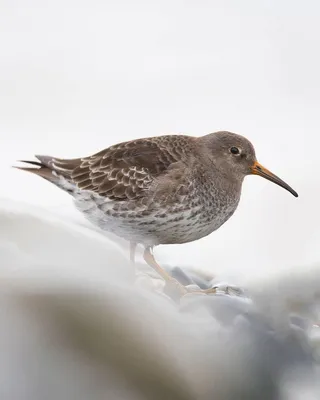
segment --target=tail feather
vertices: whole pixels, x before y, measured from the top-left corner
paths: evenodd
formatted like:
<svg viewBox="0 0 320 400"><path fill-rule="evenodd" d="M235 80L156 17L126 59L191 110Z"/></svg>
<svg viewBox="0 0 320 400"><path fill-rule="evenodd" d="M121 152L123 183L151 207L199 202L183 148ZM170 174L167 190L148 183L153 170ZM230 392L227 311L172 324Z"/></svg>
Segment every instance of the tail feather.
<svg viewBox="0 0 320 400"><path fill-rule="evenodd" d="M17 160L20 162L29 164L41 167L45 166L43 164L35 161L21 160Z"/></svg>
<svg viewBox="0 0 320 400"><path fill-rule="evenodd" d="M72 171L77 165L77 160L65 160L43 155L34 155L40 161L19 160L21 162L35 166L40 168L34 168L16 167L16 168L37 174L37 175L42 176L46 178L50 177L54 178L58 175L63 177L67 179L71 178Z"/></svg>
<svg viewBox="0 0 320 400"><path fill-rule="evenodd" d="M54 175L52 169L44 164L40 162L24 160L19 160L19 161L40 168L28 167L18 167L14 166L14 168L24 171L32 173L41 177L53 183L55 183L58 179L56 175Z"/></svg>
<svg viewBox="0 0 320 400"><path fill-rule="evenodd" d="M73 195L75 190L75 185L72 181L72 172L74 168L78 166L82 159L72 159L68 160L60 159L49 156L39 155L34 156L40 161L35 161L23 160L19 161L30 165L30 167L13 167L21 170L32 173L41 177L54 184L65 191Z"/></svg>
<svg viewBox="0 0 320 400"><path fill-rule="evenodd" d="M35 155L35 157L39 160L41 165L44 166L49 167L47 168L52 168L52 165L54 158L50 156L42 155ZM31 163L30 161L29 163Z"/></svg>
<svg viewBox="0 0 320 400"><path fill-rule="evenodd" d="M57 174L62 176L66 178L71 178L72 171L81 163L81 159L64 159L54 158L50 156L36 155L35 157L39 160L41 164L56 172Z"/></svg>

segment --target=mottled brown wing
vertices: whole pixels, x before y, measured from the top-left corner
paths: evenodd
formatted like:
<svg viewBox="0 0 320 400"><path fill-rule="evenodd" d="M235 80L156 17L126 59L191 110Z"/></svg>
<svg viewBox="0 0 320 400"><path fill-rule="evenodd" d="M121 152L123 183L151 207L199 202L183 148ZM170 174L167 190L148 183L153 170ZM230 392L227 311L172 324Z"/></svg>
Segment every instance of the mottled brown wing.
<svg viewBox="0 0 320 400"><path fill-rule="evenodd" d="M53 159L51 164L53 169L59 174L59 171L71 181L75 183L80 189L93 191L112 200L132 200L137 199L143 196L150 186L154 179L164 173L171 165L180 160L182 154L187 150L180 142L183 140L181 136L164 136L156 138L152 138L140 139L115 145L92 156L75 160L71 160Z"/></svg>

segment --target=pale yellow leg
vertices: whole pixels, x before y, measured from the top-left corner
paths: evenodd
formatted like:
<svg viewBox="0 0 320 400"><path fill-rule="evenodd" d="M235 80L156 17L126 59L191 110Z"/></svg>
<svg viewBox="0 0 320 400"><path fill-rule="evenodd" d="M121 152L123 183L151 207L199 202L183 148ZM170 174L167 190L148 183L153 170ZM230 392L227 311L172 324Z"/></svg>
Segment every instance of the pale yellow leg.
<svg viewBox="0 0 320 400"><path fill-rule="evenodd" d="M188 293L188 290L181 284L175 279L157 263L152 253L152 248L150 247L146 247L143 256L146 263L154 269L169 285L175 287L175 288L180 294L182 296Z"/></svg>
<svg viewBox="0 0 320 400"><path fill-rule="evenodd" d="M216 288L210 288L208 289L203 289L199 292L206 294L216 294L217 290Z"/></svg>

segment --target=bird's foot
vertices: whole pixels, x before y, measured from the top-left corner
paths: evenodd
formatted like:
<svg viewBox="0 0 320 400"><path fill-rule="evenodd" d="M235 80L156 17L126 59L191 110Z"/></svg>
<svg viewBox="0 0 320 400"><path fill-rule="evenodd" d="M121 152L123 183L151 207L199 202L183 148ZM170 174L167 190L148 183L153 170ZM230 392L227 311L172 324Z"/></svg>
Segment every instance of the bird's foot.
<svg viewBox="0 0 320 400"><path fill-rule="evenodd" d="M196 285L188 285L187 287L183 285L175 279L171 277L171 279L166 281L166 284L164 290L165 294L166 294L176 301L180 300L181 298L187 295L209 295L216 294L218 288L201 289Z"/></svg>
<svg viewBox="0 0 320 400"><path fill-rule="evenodd" d="M182 297L189 293L189 290L177 280L176 279L171 277L170 279L166 280L166 283L164 289L164 293L166 294L174 300L177 301Z"/></svg>
<svg viewBox="0 0 320 400"><path fill-rule="evenodd" d="M217 289L216 287L205 289L200 289L199 286L195 285L190 285L185 289L189 290L187 294L192 295L196 294L197 295L212 295L217 293Z"/></svg>
<svg viewBox="0 0 320 400"><path fill-rule="evenodd" d="M187 286L188 292L188 294L193 294L212 295L221 294L240 297L245 297L245 293L244 290L236 286L223 283L210 288L205 289L201 289L196 285L191 285Z"/></svg>
<svg viewBox="0 0 320 400"><path fill-rule="evenodd" d="M165 281L164 293L168 296L173 300L178 302L183 296L190 294L198 294L196 293L207 295L213 294L216 292L216 288L205 289L201 289L196 285L190 285L187 287L174 278L164 269L157 263L152 253L152 247L147 247L144 252L144 258L147 264L153 268Z"/></svg>

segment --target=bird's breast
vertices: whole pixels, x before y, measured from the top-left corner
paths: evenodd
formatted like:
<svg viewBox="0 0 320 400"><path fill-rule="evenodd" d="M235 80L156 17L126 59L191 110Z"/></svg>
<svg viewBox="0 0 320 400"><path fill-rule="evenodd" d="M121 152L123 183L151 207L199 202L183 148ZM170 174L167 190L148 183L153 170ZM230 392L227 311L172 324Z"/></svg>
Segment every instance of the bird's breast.
<svg viewBox="0 0 320 400"><path fill-rule="evenodd" d="M208 235L217 229L228 220L237 208L239 198L209 183L205 185L199 185L191 181L189 187L173 196L168 198L155 195L150 202L116 202L97 196L89 195L85 197L83 192L76 200L76 207L84 213L89 220L103 230L111 232L128 240L149 245L187 243L196 240Z"/></svg>

